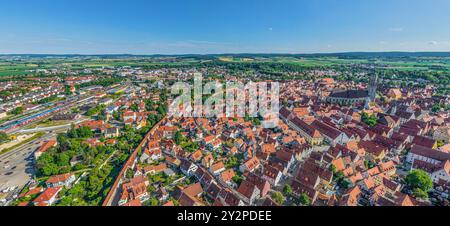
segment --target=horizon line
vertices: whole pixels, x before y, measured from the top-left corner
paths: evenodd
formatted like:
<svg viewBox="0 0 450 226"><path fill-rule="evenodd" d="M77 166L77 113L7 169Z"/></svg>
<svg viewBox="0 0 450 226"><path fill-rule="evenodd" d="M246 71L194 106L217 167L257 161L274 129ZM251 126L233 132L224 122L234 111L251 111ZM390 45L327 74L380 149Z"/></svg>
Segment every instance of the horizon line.
<svg viewBox="0 0 450 226"><path fill-rule="evenodd" d="M204 56L227 55L324 55L347 54L368 54L391 53L396 53L419 54L430 54L437 53L439 54L446 53L450 54L450 51L344 51L340 52L323 52L301 53L283 53L265 52L257 53L253 52L221 53L176 53L172 54L158 53L138 54L134 53L0 53L0 56L43 56L41 55L48 56Z"/></svg>

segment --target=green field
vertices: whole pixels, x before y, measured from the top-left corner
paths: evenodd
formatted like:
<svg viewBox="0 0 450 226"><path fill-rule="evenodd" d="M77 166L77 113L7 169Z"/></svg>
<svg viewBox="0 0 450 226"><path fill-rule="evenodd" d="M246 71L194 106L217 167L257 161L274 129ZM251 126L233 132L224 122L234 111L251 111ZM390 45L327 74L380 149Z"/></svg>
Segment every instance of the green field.
<svg viewBox="0 0 450 226"><path fill-rule="evenodd" d="M379 68L391 69L403 71L413 71L417 70L421 71L426 70L433 70L450 72L450 58L431 58L403 60L382 58L378 59L344 59L336 57L310 57L306 58L296 57L283 57L261 58L257 58L249 60L249 58L223 57L219 57L218 60L222 62L235 63L253 63L257 62L272 63L291 64L307 68L322 67L328 67L344 65L361 65L365 64L370 65L374 65ZM432 67L441 67L437 69L432 69Z"/></svg>
<svg viewBox="0 0 450 226"><path fill-rule="evenodd" d="M26 62L13 62L2 60L0 60L0 76L12 76L33 74L32 70L41 69L69 69L73 70L94 69L99 69L105 67L123 67L127 66L132 67L159 67L172 66L170 67L179 66L188 66L195 63L199 63L199 60L192 60L188 59L186 60L169 62L143 59L77 59L79 60L71 59L64 60L56 59L47 59L35 60L33 59Z"/></svg>
<svg viewBox="0 0 450 226"><path fill-rule="evenodd" d="M179 67L200 65L206 62L213 62L236 64L247 64L270 63L289 64L305 68L347 66L354 65L373 65L378 68L389 69L403 71L438 71L450 73L450 57L355 57L347 56L343 57L335 56L259 56L227 56L222 56L162 57L78 57L31 57L18 60L14 58L0 57L0 76L12 76L32 74L32 70L41 69L67 69L71 70L98 69L105 67L143 67L148 69L170 67Z"/></svg>

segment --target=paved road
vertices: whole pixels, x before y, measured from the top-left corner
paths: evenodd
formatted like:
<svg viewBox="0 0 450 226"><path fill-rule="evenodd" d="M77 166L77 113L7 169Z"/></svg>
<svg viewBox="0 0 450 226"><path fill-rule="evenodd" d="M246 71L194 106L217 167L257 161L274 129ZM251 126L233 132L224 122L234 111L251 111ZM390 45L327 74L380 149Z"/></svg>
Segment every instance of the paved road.
<svg viewBox="0 0 450 226"><path fill-rule="evenodd" d="M29 133L44 132L48 132L58 130L65 130L71 128L72 124L74 124L76 125L88 120L88 118L84 118L74 122L62 125L46 127L39 127L31 129L23 129L16 132L17 133Z"/></svg>
<svg viewBox="0 0 450 226"><path fill-rule="evenodd" d="M68 125L64 125L56 126L47 127L31 129L25 129L17 131L17 133L33 133L42 132L51 131L59 129L66 129L70 128L71 125L69 123Z"/></svg>
<svg viewBox="0 0 450 226"><path fill-rule="evenodd" d="M0 156L0 190L2 190L9 187L13 187L17 186L22 187L31 179L34 174L34 157L33 152L37 149L47 140L54 139L56 138L56 134L52 133L49 133L37 139L27 143L11 151Z"/></svg>
<svg viewBox="0 0 450 226"><path fill-rule="evenodd" d="M51 131L55 130L64 129L69 129L71 126L71 124L65 124L67 125L54 126L50 127L46 127L30 129L25 129L17 131L17 133L31 133ZM76 124L79 122L75 123Z"/></svg>

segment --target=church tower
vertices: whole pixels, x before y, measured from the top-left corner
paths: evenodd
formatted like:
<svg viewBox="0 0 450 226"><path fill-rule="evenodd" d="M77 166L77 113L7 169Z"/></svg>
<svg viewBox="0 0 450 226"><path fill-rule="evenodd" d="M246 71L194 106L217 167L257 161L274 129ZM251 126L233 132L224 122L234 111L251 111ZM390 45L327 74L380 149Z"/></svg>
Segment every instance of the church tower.
<svg viewBox="0 0 450 226"><path fill-rule="evenodd" d="M373 102L375 100L377 88L378 80L378 75L374 72L370 73L369 72L370 80L368 90L369 99Z"/></svg>

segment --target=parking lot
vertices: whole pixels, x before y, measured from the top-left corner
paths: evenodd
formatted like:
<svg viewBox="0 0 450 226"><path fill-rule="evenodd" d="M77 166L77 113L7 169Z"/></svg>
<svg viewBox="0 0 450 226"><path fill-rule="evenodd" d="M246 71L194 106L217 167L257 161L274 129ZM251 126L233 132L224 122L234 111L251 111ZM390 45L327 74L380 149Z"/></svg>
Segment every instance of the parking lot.
<svg viewBox="0 0 450 226"><path fill-rule="evenodd" d="M7 153L0 156L0 191L10 188L15 187L22 187L31 179L34 174L34 157L33 153L41 146L44 141L55 138L55 134L49 133L33 141L27 143Z"/></svg>

